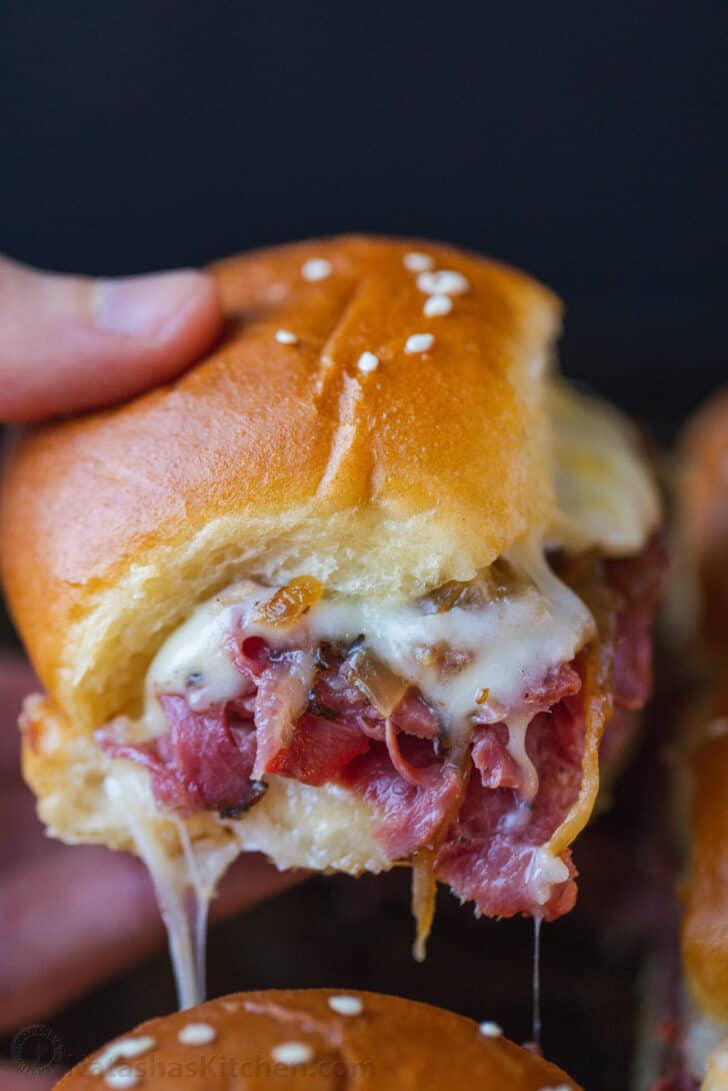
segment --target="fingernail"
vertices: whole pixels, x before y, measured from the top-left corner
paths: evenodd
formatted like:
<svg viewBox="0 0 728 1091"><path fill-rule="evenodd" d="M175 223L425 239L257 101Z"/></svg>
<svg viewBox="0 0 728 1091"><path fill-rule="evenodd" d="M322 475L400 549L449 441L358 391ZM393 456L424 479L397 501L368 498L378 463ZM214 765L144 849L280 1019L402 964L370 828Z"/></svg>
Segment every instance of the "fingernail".
<svg viewBox="0 0 728 1091"><path fill-rule="evenodd" d="M205 283L204 275L194 271L181 271L113 280L99 281L94 285L93 306L95 324L101 329L143 339L159 338L204 289Z"/></svg>

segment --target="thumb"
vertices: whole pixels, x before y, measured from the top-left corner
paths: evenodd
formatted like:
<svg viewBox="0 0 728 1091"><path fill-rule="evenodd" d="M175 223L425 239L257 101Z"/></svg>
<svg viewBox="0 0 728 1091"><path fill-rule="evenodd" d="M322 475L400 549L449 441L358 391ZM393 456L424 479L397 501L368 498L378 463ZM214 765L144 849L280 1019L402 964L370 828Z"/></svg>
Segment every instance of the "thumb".
<svg viewBox="0 0 728 1091"><path fill-rule="evenodd" d="M190 270L108 280L43 273L0 256L0 421L27 421L106 405L131 396L177 375L208 347L220 331L222 318L214 282L207 274Z"/></svg>

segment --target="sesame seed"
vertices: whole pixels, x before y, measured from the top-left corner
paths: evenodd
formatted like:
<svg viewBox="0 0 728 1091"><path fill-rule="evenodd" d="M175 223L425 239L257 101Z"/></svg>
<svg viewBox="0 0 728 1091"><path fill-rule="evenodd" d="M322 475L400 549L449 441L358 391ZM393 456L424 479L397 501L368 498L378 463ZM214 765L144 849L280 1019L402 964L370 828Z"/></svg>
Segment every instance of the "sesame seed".
<svg viewBox="0 0 728 1091"><path fill-rule="evenodd" d="M140 1075L132 1068L128 1066L124 1066L111 1069L105 1076L105 1082L108 1087L115 1089L115 1091L122 1091L137 1086L140 1081Z"/></svg>
<svg viewBox="0 0 728 1091"><path fill-rule="evenodd" d="M330 1008L337 1013L346 1016L353 1016L361 1014L363 1010L363 1003L359 997L347 995L329 997L328 1003Z"/></svg>
<svg viewBox="0 0 728 1091"><path fill-rule="evenodd" d="M572 1088L568 1084L564 1083L559 1084L554 1086L544 1087L539 1090L541 1091L572 1091Z"/></svg>
<svg viewBox="0 0 728 1091"><path fill-rule="evenodd" d="M434 336L429 333L413 334L407 340L405 346L405 352L408 354L416 354L429 351L433 347L434 341Z"/></svg>
<svg viewBox="0 0 728 1091"><path fill-rule="evenodd" d="M178 1034L178 1040L181 1044L190 1045L203 1045L208 1044L215 1040L217 1033L214 1027L209 1024L203 1023L190 1023L183 1027Z"/></svg>
<svg viewBox="0 0 728 1091"><path fill-rule="evenodd" d="M362 372L367 373L375 371L379 364L379 360L377 356L369 351L365 351L360 355L357 365L358 369Z"/></svg>
<svg viewBox="0 0 728 1091"><path fill-rule="evenodd" d="M497 1038L502 1036L503 1032L501 1027L496 1023L492 1021L484 1021L479 1024L479 1030L482 1035L487 1038Z"/></svg>
<svg viewBox="0 0 728 1091"><path fill-rule="evenodd" d="M450 313L452 309L453 305L451 298L447 295L441 294L436 294L430 296L425 302L423 309L424 315L428 317L442 316Z"/></svg>
<svg viewBox="0 0 728 1091"><path fill-rule="evenodd" d="M435 264L434 258L422 252L407 252L403 259L404 266L411 272L421 272L433 269Z"/></svg>
<svg viewBox="0 0 728 1091"><path fill-rule="evenodd" d="M320 258L312 258L305 262L301 270L303 278L308 281L317 281L325 279L331 274L332 270L331 262L326 259Z"/></svg>
<svg viewBox="0 0 728 1091"><path fill-rule="evenodd" d="M275 335L276 341L281 344L294 345L298 343L298 339L297 335L290 331L285 329L278 329Z"/></svg>
<svg viewBox="0 0 728 1091"><path fill-rule="evenodd" d="M101 1075L112 1067L117 1060L124 1059L129 1059L139 1056L155 1047L156 1041L152 1036L141 1036L136 1038L125 1038L111 1044L91 1063L90 1069L91 1075Z"/></svg>
<svg viewBox="0 0 728 1091"><path fill-rule="evenodd" d="M440 270L438 271L423 271L417 278L417 286L419 290L429 295L437 295L441 294L450 296L463 294L469 290L470 285L467 279L459 272L448 270Z"/></svg>
<svg viewBox="0 0 728 1091"><path fill-rule="evenodd" d="M311 1046L306 1043L295 1041L281 1043L273 1048L271 1052L272 1058L277 1062L291 1067L301 1064L305 1064L311 1061L314 1056L314 1052Z"/></svg>

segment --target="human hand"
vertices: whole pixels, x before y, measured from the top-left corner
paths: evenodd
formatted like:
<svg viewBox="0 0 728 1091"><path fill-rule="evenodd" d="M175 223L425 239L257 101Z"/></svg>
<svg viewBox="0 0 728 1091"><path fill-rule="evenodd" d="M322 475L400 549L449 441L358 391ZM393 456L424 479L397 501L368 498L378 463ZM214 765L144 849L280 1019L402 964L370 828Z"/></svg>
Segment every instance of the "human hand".
<svg viewBox="0 0 728 1091"><path fill-rule="evenodd" d="M20 774L20 742L16 724L22 698L40 685L20 658L0 654L0 1035L44 1019L92 987L132 965L162 943L163 930L151 883L143 865L135 857L90 846L66 846L45 837L35 813L34 801ZM174 377L207 349L221 330L222 315L212 279L202 273L187 271L109 281L40 273L0 256L0 422L31 421L110 404ZM249 856L230 871L212 908L213 918L234 913L292 883L293 876L281 874L259 857ZM0 1062L0 1091L48 1091L58 1073L33 1074Z"/></svg>
<svg viewBox="0 0 728 1091"><path fill-rule="evenodd" d="M221 331L222 315L213 280L207 274L190 270L119 279L96 279L39 272L0 255L0 421L29 421L107 405L173 378L203 353Z"/></svg>
<svg viewBox="0 0 728 1091"><path fill-rule="evenodd" d="M7 653L0 661L0 1035L43 1020L81 994L139 961L163 942L163 928L149 877L141 861L129 855L89 846L67 846L46 837L35 813L34 801L19 772L20 739L15 725L22 697L38 687L38 681L23 661ZM259 856L248 855L230 870L211 909L213 918L229 915L265 898L293 882L293 876L280 873ZM22 1075L12 1068L0 1069L0 1091L44 1091L53 1084L51 1077Z"/></svg>

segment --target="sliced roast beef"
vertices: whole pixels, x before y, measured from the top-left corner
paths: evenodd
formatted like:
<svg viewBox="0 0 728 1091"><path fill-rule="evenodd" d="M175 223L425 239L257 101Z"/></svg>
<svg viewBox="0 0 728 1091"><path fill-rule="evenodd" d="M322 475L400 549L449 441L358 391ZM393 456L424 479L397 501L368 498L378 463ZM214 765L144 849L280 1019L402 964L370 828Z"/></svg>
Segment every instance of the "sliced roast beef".
<svg viewBox="0 0 728 1091"><path fill-rule="evenodd" d="M265 772L293 778L307 784L319 786L331 780L353 759L369 749L369 740L357 728L342 721L332 720L305 713L299 720L288 746L280 749L274 758L266 764Z"/></svg>
<svg viewBox="0 0 728 1091"><path fill-rule="evenodd" d="M252 721L245 722L237 716L233 704L200 712L192 712L184 696L164 695L159 699L170 729L169 733L151 742L136 744L120 742L109 728L96 733L98 741L111 756L126 758L146 766L150 771L154 796L161 805L187 813L202 809L225 811L243 811L262 794L263 786L252 778L255 755L255 728Z"/></svg>
<svg viewBox="0 0 728 1091"><path fill-rule="evenodd" d="M265 773L279 772L285 762L285 754L291 746L295 735L297 722L307 708L309 691L313 677L313 656L311 652L298 650L286 653L276 660L270 660L258 677L258 687L254 713L257 742L257 748L253 777L259 780Z"/></svg>
<svg viewBox="0 0 728 1091"><path fill-rule="evenodd" d="M493 710L485 692L481 710L474 715L469 745L451 735L422 695L372 657L361 637L352 645L274 646L240 626L230 637L231 658L247 682L236 700L193 711L184 696L165 694L158 697L169 727L168 733L148 743L130 743L114 728L97 733L100 743L113 756L126 758L148 767L157 803L187 813L202 809L241 812L257 799L267 775L291 778L310 785L341 783L365 799L378 815L377 836L391 858L405 860L426 847L432 855L436 877L448 883L456 894L475 903L478 912L499 916L536 911L548 920L570 909L575 897L574 869L567 850L558 859L543 850L578 800L588 761L595 786L595 751L603 728L588 733L584 718L592 697L581 690L587 657L581 655L572 663L553 664L541 679L525 679L522 694L512 708ZM592 607L611 668L602 673L606 709L610 694L617 711L601 745L605 756L623 750L632 728L633 710L641 706L650 691L650 624L662 571L661 553L655 548L644 557L621 562L571 561L575 589ZM516 715L524 732L527 759L509 744L508 719ZM530 761L538 777L536 796L527 803L524 779ZM462 669L440 648L443 670Z"/></svg>
<svg viewBox="0 0 728 1091"><path fill-rule="evenodd" d="M529 870L535 866L534 852L549 841L578 795L581 782L584 729L580 697L566 699L550 713L540 713L529 725L526 740L527 753L539 773L539 791L531 804L522 803L512 787L487 787L480 776L472 776L463 805L436 859L435 874L463 899L473 901L479 912L492 916L508 916L534 908L537 899L529 890ZM553 886L540 910L545 919L555 918L570 909L575 899L574 870L568 854L562 857L570 877Z"/></svg>
<svg viewBox="0 0 728 1091"><path fill-rule="evenodd" d="M464 793L465 783L461 770L441 757L435 755L431 743L412 737L403 737L400 746L406 761L422 773L422 782L418 787L403 778L393 766L386 744L371 742L368 753L354 760L341 771L339 781L359 794L374 807L380 816L378 837L393 859L405 859L424 845L434 845L441 835L444 826L455 813Z"/></svg>

